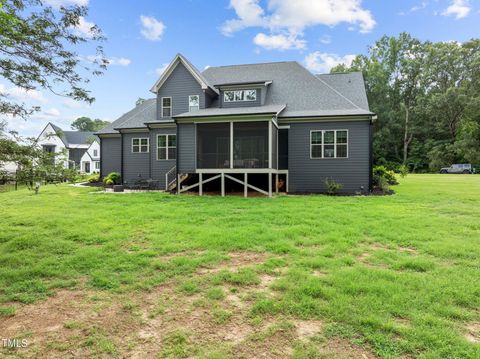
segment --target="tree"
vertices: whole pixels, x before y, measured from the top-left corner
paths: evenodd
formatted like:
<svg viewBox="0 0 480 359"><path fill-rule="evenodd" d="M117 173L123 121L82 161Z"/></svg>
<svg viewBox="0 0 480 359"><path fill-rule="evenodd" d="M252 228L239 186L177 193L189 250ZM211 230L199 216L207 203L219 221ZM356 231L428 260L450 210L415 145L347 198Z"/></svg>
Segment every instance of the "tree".
<svg viewBox="0 0 480 359"><path fill-rule="evenodd" d="M72 129L75 129L79 131L85 131L94 132L99 130L111 123L108 121L103 121L99 119L97 119L93 120L88 117L78 117L71 125Z"/></svg>
<svg viewBox="0 0 480 359"><path fill-rule="evenodd" d="M57 95L68 97L78 101L93 102L94 98L84 86L89 82L88 75L100 75L108 63L103 54L102 46L96 46L97 59L87 66L73 49L80 44L90 42L98 42L104 40L100 29L96 26L91 27L88 35L80 33L77 29L88 11L87 7L74 5L65 7L61 7L57 10L43 4L42 0L0 0L0 76L7 80L13 85L23 90L48 90ZM24 103L17 103L8 98L7 93L0 93L0 114L20 116L26 118L34 112L41 109L38 107L29 107Z"/></svg>

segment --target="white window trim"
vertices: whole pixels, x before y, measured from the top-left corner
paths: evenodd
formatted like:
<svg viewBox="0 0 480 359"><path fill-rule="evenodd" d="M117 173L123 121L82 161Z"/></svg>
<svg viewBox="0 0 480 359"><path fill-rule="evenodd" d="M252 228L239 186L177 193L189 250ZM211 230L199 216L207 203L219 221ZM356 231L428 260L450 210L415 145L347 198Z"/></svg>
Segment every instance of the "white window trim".
<svg viewBox="0 0 480 359"><path fill-rule="evenodd" d="M131 143L131 153L136 154L149 153L150 147L149 138L147 137L134 137L136 138L132 138ZM142 152L141 150L142 144L141 146L141 141L142 139L146 139L147 141L147 150L146 152ZM138 144L139 150L138 152L134 152L133 149L134 146L133 141L135 140L138 139L139 141L139 146Z"/></svg>
<svg viewBox="0 0 480 359"><path fill-rule="evenodd" d="M173 102L172 97L161 97L161 111L162 117L165 117L167 116L164 116L164 112L163 99L168 98L170 99L170 107L166 107L166 108L170 108L170 116L168 116L168 117L172 117L173 113Z"/></svg>
<svg viewBox="0 0 480 359"><path fill-rule="evenodd" d="M95 170L99 170L100 168L100 161L94 161L94 164Z"/></svg>
<svg viewBox="0 0 480 359"><path fill-rule="evenodd" d="M193 112L190 109L191 105L190 107L190 98L194 96L198 96L199 101L198 102L198 110L194 110L194 111L198 111L200 108L200 95L189 95L188 100L188 104L189 112Z"/></svg>
<svg viewBox="0 0 480 359"><path fill-rule="evenodd" d="M168 145L168 138L171 136L176 136L176 134L157 134L156 139L157 148L156 149L156 159L157 161L161 161L176 160L176 158L174 159L169 159L169 155L168 152L169 148L175 148L176 151L177 147L178 146L173 147ZM166 136L166 146L164 147L159 147L158 144L158 138L161 136ZM165 148L166 154L166 158L164 159L159 159L159 151L157 151L161 148Z"/></svg>
<svg viewBox="0 0 480 359"><path fill-rule="evenodd" d="M226 102L252 102L257 101L257 95L258 97L257 91L258 93L257 89L244 89L240 90L224 90L223 93L223 101ZM243 100L235 100L235 94L234 96L234 100L230 100L226 98L226 92L234 92L236 91L240 91L244 92ZM251 100L246 99L245 91L255 90L255 99Z"/></svg>
<svg viewBox="0 0 480 359"><path fill-rule="evenodd" d="M343 160L349 158L349 130L345 129L329 129L325 130L310 130L310 142L309 151L310 151L309 155L310 159L317 160ZM334 131L334 157L324 157L324 145L325 147L324 138L324 134L328 131ZM344 131L347 133L346 150L346 157L337 157L337 131ZM322 152L321 150L322 156L320 157L312 157L312 134L315 132L322 132L322 144L316 146L321 146ZM331 145L333 144L328 144Z"/></svg>

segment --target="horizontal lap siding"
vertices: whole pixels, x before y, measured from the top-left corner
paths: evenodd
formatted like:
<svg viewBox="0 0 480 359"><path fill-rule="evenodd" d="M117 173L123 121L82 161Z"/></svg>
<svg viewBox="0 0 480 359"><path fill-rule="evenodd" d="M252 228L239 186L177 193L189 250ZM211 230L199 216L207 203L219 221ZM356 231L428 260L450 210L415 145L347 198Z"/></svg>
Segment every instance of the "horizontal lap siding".
<svg viewBox="0 0 480 359"><path fill-rule="evenodd" d="M101 138L101 154L100 158L101 164L101 174L104 178L106 176L111 172L121 172L121 140L120 136L113 138Z"/></svg>
<svg viewBox="0 0 480 359"><path fill-rule="evenodd" d="M338 121L340 122L317 123L296 123L290 125L289 134L289 192L325 192L324 178L332 178L343 185L342 192L351 192L360 191L362 186L366 192L369 186L369 153L370 149L369 138L369 121ZM310 130L334 130L348 129L348 159L310 159Z"/></svg>
<svg viewBox="0 0 480 359"><path fill-rule="evenodd" d="M123 134L123 177L124 182L131 183L141 179L145 180L150 178L150 153L132 153L132 138L150 138L148 131L144 133L127 133ZM150 152L154 147L150 141Z"/></svg>
<svg viewBox="0 0 480 359"><path fill-rule="evenodd" d="M200 109L205 108L205 95L200 85L185 67L180 63L174 70L158 91L157 100L157 115L159 119L162 117L162 97L172 97L172 112L173 116L189 111L189 95L200 95Z"/></svg>
<svg viewBox="0 0 480 359"><path fill-rule="evenodd" d="M195 124L178 124L178 144L177 142L178 150L178 157L179 173L185 173L194 172L196 164L196 131Z"/></svg>
<svg viewBox="0 0 480 359"><path fill-rule="evenodd" d="M162 134L166 135L169 134L176 134L176 128L166 128L162 129L150 129L150 135L151 153L150 151L151 159L151 178L159 182L160 188L165 188L165 177L166 173L172 169L176 164L176 160L157 160L157 135Z"/></svg>

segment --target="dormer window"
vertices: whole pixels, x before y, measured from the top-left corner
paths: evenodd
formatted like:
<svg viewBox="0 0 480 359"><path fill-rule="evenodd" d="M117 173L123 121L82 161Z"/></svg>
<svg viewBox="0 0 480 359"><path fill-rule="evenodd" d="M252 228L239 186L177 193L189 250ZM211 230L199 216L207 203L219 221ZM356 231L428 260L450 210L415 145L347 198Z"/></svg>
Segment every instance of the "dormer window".
<svg viewBox="0 0 480 359"><path fill-rule="evenodd" d="M171 117L172 113L172 98L170 97L162 97L162 117Z"/></svg>
<svg viewBox="0 0 480 359"><path fill-rule="evenodd" d="M200 110L199 109L200 100L199 95L190 95L189 98L189 112L196 111Z"/></svg>
<svg viewBox="0 0 480 359"><path fill-rule="evenodd" d="M257 93L258 92L254 89L250 89L246 90L230 90L224 91L224 102L237 102L256 101Z"/></svg>

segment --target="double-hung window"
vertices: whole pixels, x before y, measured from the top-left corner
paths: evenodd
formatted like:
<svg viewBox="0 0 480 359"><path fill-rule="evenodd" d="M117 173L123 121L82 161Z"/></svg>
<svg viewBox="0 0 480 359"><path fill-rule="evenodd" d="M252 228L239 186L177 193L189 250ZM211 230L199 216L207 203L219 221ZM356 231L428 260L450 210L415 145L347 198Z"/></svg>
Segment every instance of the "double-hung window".
<svg viewBox="0 0 480 359"><path fill-rule="evenodd" d="M199 95L190 95L189 98L189 112L195 111L199 110L200 100Z"/></svg>
<svg viewBox="0 0 480 359"><path fill-rule="evenodd" d="M171 117L172 115L172 98L170 97L162 97L162 117Z"/></svg>
<svg viewBox="0 0 480 359"><path fill-rule="evenodd" d="M148 153L149 151L149 138L132 138L132 152L135 153Z"/></svg>
<svg viewBox="0 0 480 359"><path fill-rule="evenodd" d="M98 170L100 169L100 162L99 161L95 161L95 169Z"/></svg>
<svg viewBox="0 0 480 359"><path fill-rule="evenodd" d="M311 131L310 142L310 156L312 159L333 158L348 158L348 130L319 130L317 131Z"/></svg>
<svg viewBox="0 0 480 359"><path fill-rule="evenodd" d="M157 160L172 160L176 159L176 134L158 134L157 137Z"/></svg>

